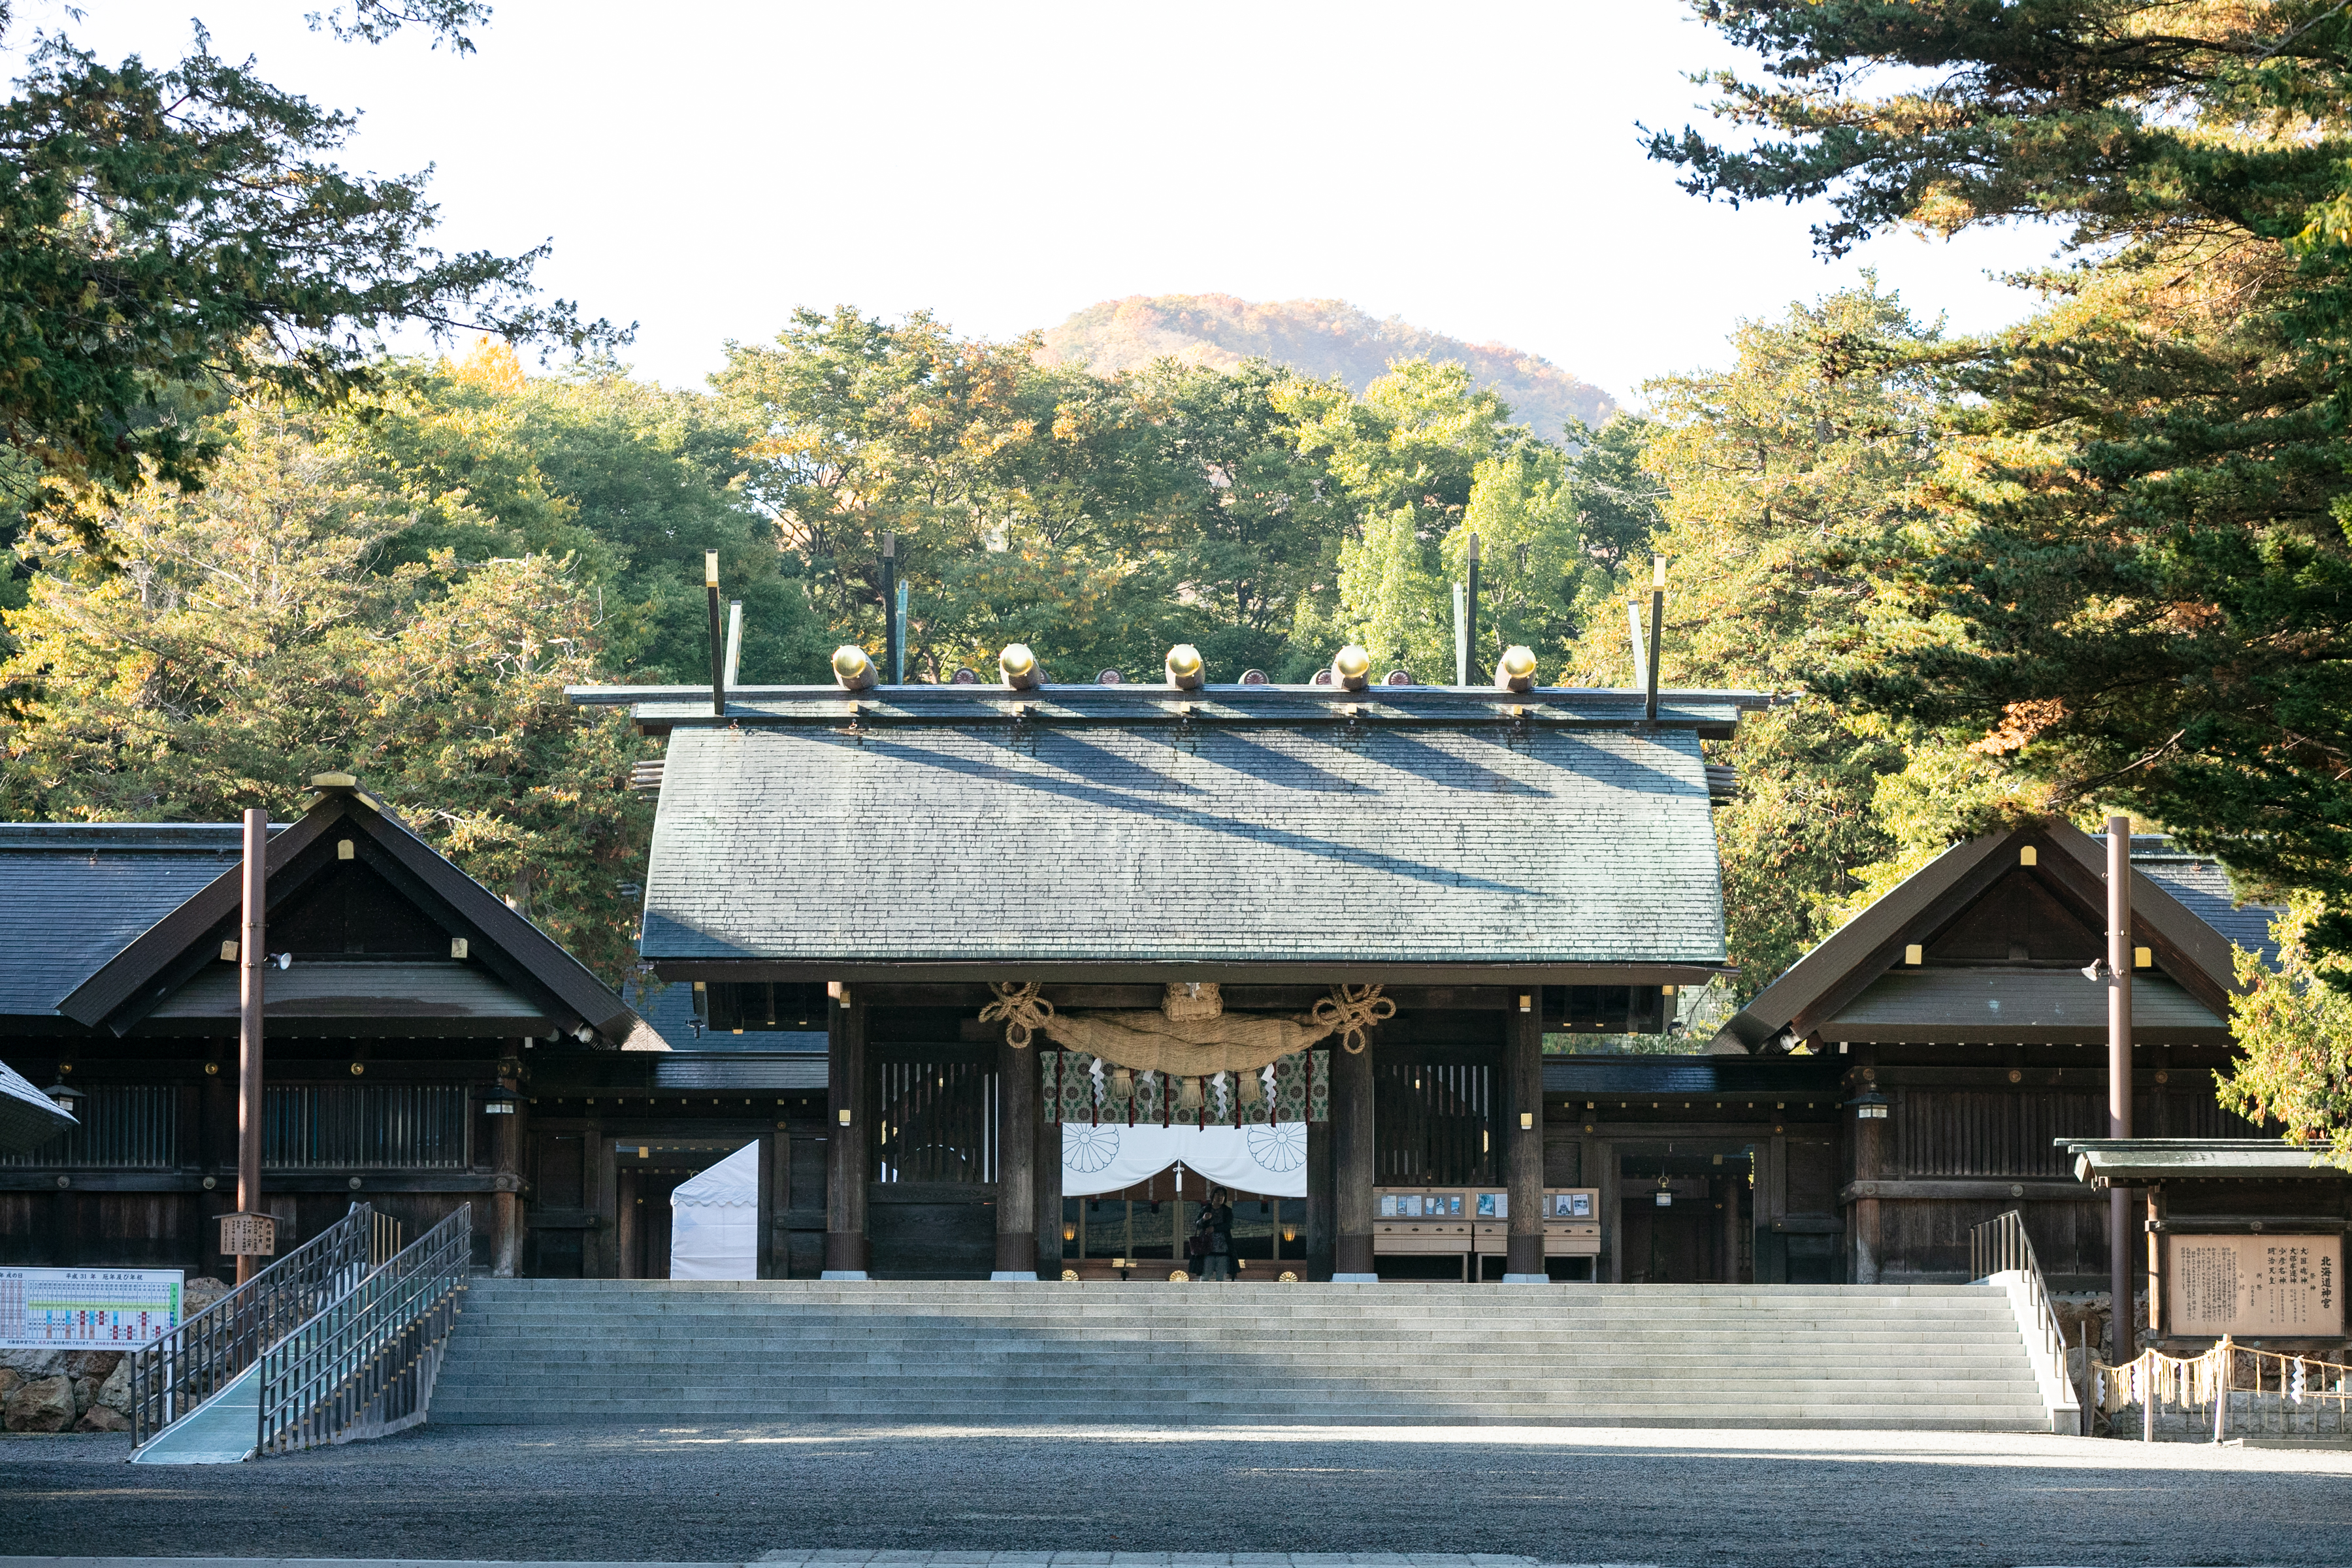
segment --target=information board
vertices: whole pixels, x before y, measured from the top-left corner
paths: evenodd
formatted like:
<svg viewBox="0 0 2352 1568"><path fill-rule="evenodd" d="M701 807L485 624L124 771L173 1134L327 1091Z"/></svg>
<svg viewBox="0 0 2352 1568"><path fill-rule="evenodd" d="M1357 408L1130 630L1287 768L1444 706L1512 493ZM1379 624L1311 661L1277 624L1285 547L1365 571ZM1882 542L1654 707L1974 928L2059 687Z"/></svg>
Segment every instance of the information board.
<svg viewBox="0 0 2352 1568"><path fill-rule="evenodd" d="M2166 1315L2170 1332L2188 1336L2251 1335L2334 1336L2343 1334L2343 1238L2339 1236L2279 1235L2197 1235L2175 1233L2167 1237L2165 1279Z"/></svg>
<svg viewBox="0 0 2352 1568"><path fill-rule="evenodd" d="M178 1326L182 1311L184 1274L182 1270L16 1268L0 1268L0 1349L124 1348L143 1344Z"/></svg>

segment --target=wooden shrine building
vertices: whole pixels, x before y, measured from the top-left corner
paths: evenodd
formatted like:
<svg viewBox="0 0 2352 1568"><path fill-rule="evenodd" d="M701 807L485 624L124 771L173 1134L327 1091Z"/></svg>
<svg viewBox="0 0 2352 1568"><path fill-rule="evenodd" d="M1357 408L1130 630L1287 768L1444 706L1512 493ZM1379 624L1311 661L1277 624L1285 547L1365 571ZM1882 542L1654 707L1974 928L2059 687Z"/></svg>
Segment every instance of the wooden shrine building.
<svg viewBox="0 0 2352 1568"><path fill-rule="evenodd" d="M2067 1143L2106 1139L2108 1016L2105 983L2095 968L2106 951L2105 842L2053 820L1961 843L1897 886L1802 958L1725 1025L1717 1049L1769 1056L1801 1049L1832 1075L1843 1110L1833 1177L1842 1277L1862 1282L1966 1279L1972 1226L2018 1208L2053 1289L2089 1294L2108 1291L2109 1203ZM2146 836L2132 844L2133 1129L2163 1148L2260 1137L2260 1130L2219 1107L2214 1079L2229 1061L2233 944L2264 949L2270 910L2232 907L2221 867Z"/></svg>
<svg viewBox="0 0 2352 1568"><path fill-rule="evenodd" d="M264 1121L265 1206L278 1217L280 1241L307 1239L360 1195L418 1231L473 1200L478 1263L513 1271L522 1255L524 1186L515 1093L533 1058L590 1058L651 1041L639 1016L552 940L445 859L348 776L330 775L299 820L273 826L268 839ZM13 959L0 983L0 1049L17 1070L58 1084L78 1123L61 1134L0 1151L0 1264L173 1267L226 1277L215 1220L235 1207L241 835L238 825L72 824L0 826L0 935Z"/></svg>

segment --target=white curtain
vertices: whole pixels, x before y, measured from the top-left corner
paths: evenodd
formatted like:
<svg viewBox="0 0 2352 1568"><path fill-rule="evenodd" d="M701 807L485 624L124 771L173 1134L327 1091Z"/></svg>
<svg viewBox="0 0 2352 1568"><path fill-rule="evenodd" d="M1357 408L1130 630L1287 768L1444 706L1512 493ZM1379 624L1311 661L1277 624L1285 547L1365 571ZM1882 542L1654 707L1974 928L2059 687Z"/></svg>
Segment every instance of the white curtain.
<svg viewBox="0 0 2352 1568"><path fill-rule="evenodd" d="M668 1277L674 1279L756 1279L759 1146L751 1143L677 1187L670 1197L673 1212Z"/></svg>
<svg viewBox="0 0 2352 1568"><path fill-rule="evenodd" d="M1063 1122L1063 1194L1069 1197L1094 1195L1134 1185L1179 1163L1202 1177L1202 1194L1210 1183L1267 1197L1305 1197L1307 1124L1300 1122L1208 1127Z"/></svg>

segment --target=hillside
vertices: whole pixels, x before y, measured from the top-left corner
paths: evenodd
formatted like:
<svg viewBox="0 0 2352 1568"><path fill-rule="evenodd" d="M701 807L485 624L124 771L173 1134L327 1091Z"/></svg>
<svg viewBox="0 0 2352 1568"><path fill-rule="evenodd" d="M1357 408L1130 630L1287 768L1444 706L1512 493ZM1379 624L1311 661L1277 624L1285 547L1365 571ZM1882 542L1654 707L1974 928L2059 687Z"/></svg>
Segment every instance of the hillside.
<svg viewBox="0 0 2352 1568"><path fill-rule="evenodd" d="M1460 361L1470 368L1479 385L1499 393L1518 416L1544 435L1557 437L1570 416L1598 426L1617 406L1609 395L1540 357L1498 343L1475 344L1394 320L1381 321L1345 301L1303 300L1255 304L1225 294L1127 298L1087 307L1045 332L1045 363L1082 364L1105 375L1165 356L1227 370L1254 356L1272 360L1319 377L1337 376L1359 393L1394 359L1420 357Z"/></svg>

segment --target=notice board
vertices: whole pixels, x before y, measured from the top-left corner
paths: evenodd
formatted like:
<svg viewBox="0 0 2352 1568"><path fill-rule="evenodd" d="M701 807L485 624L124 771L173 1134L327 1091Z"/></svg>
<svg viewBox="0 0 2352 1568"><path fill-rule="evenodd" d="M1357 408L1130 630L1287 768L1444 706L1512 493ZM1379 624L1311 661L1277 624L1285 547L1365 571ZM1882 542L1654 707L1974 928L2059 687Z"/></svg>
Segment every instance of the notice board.
<svg viewBox="0 0 2352 1568"><path fill-rule="evenodd" d="M131 1348L148 1342L178 1326L183 1308L183 1270L24 1268L0 1268L0 1349Z"/></svg>
<svg viewBox="0 0 2352 1568"><path fill-rule="evenodd" d="M2199 1235L2175 1233L2166 1237L2164 1289L2169 1332L2193 1336L2245 1335L2332 1336L2343 1334L2343 1237L2333 1235Z"/></svg>

